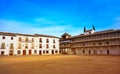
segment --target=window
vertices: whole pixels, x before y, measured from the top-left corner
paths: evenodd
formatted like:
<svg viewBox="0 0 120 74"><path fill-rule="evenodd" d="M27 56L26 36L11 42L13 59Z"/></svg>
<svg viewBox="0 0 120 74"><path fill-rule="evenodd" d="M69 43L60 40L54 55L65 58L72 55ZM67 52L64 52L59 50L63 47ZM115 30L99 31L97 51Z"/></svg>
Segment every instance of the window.
<svg viewBox="0 0 120 74"><path fill-rule="evenodd" d="M28 49L28 46L25 46L26 49Z"/></svg>
<svg viewBox="0 0 120 74"><path fill-rule="evenodd" d="M34 53L37 53L37 50L34 50Z"/></svg>
<svg viewBox="0 0 120 74"><path fill-rule="evenodd" d="M99 44L100 45L102 45L101 41Z"/></svg>
<svg viewBox="0 0 120 74"><path fill-rule="evenodd" d="M46 48L49 48L49 46L50 45L46 44Z"/></svg>
<svg viewBox="0 0 120 74"><path fill-rule="evenodd" d="M46 39L46 43L49 43L49 39Z"/></svg>
<svg viewBox="0 0 120 74"><path fill-rule="evenodd" d="M47 53L49 53L48 49L46 52Z"/></svg>
<svg viewBox="0 0 120 74"><path fill-rule="evenodd" d="M19 37L19 41L22 41L21 37Z"/></svg>
<svg viewBox="0 0 120 74"><path fill-rule="evenodd" d="M106 42L106 44L109 44L109 42Z"/></svg>
<svg viewBox="0 0 120 74"><path fill-rule="evenodd" d="M12 42L10 45L10 49L14 49L13 44Z"/></svg>
<svg viewBox="0 0 120 74"><path fill-rule="evenodd" d="M40 43L39 48L42 48L42 44L41 45Z"/></svg>
<svg viewBox="0 0 120 74"><path fill-rule="evenodd" d="M25 44L25 49L28 49L28 43Z"/></svg>
<svg viewBox="0 0 120 74"><path fill-rule="evenodd" d="M41 39L40 37L39 42L42 42L42 38Z"/></svg>
<svg viewBox="0 0 120 74"><path fill-rule="evenodd" d="M84 42L82 45L83 46L85 46Z"/></svg>
<svg viewBox="0 0 120 74"><path fill-rule="evenodd" d="M13 37L11 37L11 40L13 40Z"/></svg>
<svg viewBox="0 0 120 74"><path fill-rule="evenodd" d="M2 43L1 48L4 49L5 49L5 43Z"/></svg>
<svg viewBox="0 0 120 74"><path fill-rule="evenodd" d="M32 42L32 47L30 48L34 49L34 44Z"/></svg>
<svg viewBox="0 0 120 74"><path fill-rule="evenodd" d="M3 36L2 39L5 39L5 36Z"/></svg>
<svg viewBox="0 0 120 74"><path fill-rule="evenodd" d="M91 32L88 33L91 34Z"/></svg>
<svg viewBox="0 0 120 74"><path fill-rule="evenodd" d="M21 49L21 43L18 43L18 49Z"/></svg>
<svg viewBox="0 0 120 74"><path fill-rule="evenodd" d="M26 42L28 42L28 37L26 37Z"/></svg>
<svg viewBox="0 0 120 74"><path fill-rule="evenodd" d="M56 53L58 53L57 49L55 52Z"/></svg>
<svg viewBox="0 0 120 74"><path fill-rule="evenodd" d="M53 48L55 48L55 45L53 45Z"/></svg>
<svg viewBox="0 0 120 74"><path fill-rule="evenodd" d="M21 51L19 50L18 49L17 54L21 54Z"/></svg>
<svg viewBox="0 0 120 74"><path fill-rule="evenodd" d="M93 45L96 45L96 43L93 43Z"/></svg>
<svg viewBox="0 0 120 74"><path fill-rule="evenodd" d="M43 54L45 54L45 51L43 51Z"/></svg>
<svg viewBox="0 0 120 74"><path fill-rule="evenodd" d="M32 38L32 42L34 42L34 38Z"/></svg>
<svg viewBox="0 0 120 74"><path fill-rule="evenodd" d="M53 39L53 43L55 43L55 39Z"/></svg>

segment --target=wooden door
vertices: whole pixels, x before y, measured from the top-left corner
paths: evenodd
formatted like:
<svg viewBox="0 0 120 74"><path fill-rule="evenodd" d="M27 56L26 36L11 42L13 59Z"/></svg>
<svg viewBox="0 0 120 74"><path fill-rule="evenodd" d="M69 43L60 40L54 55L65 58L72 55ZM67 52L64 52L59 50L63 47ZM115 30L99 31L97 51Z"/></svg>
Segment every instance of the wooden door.
<svg viewBox="0 0 120 74"><path fill-rule="evenodd" d="M23 55L26 55L26 50L23 50Z"/></svg>
<svg viewBox="0 0 120 74"><path fill-rule="evenodd" d="M1 51L1 55L4 55L4 51Z"/></svg>
<svg viewBox="0 0 120 74"><path fill-rule="evenodd" d="M54 50L52 50L52 54L54 54Z"/></svg>
<svg viewBox="0 0 120 74"><path fill-rule="evenodd" d="M42 55L42 51L40 49L39 54L40 55Z"/></svg>
<svg viewBox="0 0 120 74"><path fill-rule="evenodd" d="M13 56L12 55L14 54L13 50L10 50L9 55Z"/></svg>
<svg viewBox="0 0 120 74"><path fill-rule="evenodd" d="M31 50L29 50L29 55L31 55Z"/></svg>

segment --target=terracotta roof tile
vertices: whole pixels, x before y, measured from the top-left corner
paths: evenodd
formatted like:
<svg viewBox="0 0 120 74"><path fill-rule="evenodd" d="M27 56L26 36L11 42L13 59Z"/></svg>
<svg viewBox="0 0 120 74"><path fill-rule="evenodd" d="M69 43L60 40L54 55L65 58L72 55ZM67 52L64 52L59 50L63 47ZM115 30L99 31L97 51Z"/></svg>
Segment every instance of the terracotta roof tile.
<svg viewBox="0 0 120 74"><path fill-rule="evenodd" d="M39 37L47 37L56 38L60 38L55 36L50 35L38 34L34 34L34 36Z"/></svg>
<svg viewBox="0 0 120 74"><path fill-rule="evenodd" d="M30 34L26 34L14 33L4 32L0 32L0 35L9 36L18 36L16 35L25 36L38 37L45 37L56 38L60 38L58 37L49 35L37 34L32 35Z"/></svg>
<svg viewBox="0 0 120 74"><path fill-rule="evenodd" d="M67 33L65 33L61 36L63 37L64 36L72 36Z"/></svg>
<svg viewBox="0 0 120 74"><path fill-rule="evenodd" d="M79 37L88 36L95 35L102 34L115 32L120 31L120 30L115 30L111 29L109 30L99 31L92 34L85 35L83 34L78 35L70 37L73 38Z"/></svg>
<svg viewBox="0 0 120 74"><path fill-rule="evenodd" d="M16 34L14 33L4 32L0 32L0 35L9 36L16 36Z"/></svg>
<svg viewBox="0 0 120 74"><path fill-rule="evenodd" d="M28 34L24 34L16 33L16 35L24 36L28 36L35 37L34 35Z"/></svg>

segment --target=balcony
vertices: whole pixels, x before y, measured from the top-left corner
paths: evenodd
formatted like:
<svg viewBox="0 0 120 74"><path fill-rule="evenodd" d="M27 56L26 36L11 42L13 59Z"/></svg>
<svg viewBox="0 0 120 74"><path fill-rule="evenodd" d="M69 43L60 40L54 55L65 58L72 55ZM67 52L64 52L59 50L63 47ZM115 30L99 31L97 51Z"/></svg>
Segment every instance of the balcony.
<svg viewBox="0 0 120 74"><path fill-rule="evenodd" d="M83 42L87 42L100 41L109 40L120 39L120 38L116 37L112 38L109 38L97 39L85 40L77 40L73 42L70 43L76 43Z"/></svg>
<svg viewBox="0 0 120 74"><path fill-rule="evenodd" d="M23 42L28 43L26 42L31 43L34 41L30 40L26 41L27 40L23 39L20 41L18 42Z"/></svg>
<svg viewBox="0 0 120 74"><path fill-rule="evenodd" d="M98 45L87 45L83 46L77 45L79 46L74 45L70 47L72 48L76 48L89 47L100 47L113 46L120 46L120 44L104 44L100 45L96 44Z"/></svg>

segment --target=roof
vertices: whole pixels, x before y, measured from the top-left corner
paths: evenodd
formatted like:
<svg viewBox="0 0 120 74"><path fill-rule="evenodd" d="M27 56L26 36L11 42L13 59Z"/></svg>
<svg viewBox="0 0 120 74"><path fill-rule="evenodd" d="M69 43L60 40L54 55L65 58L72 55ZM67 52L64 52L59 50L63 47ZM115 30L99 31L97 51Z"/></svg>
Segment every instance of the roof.
<svg viewBox="0 0 120 74"><path fill-rule="evenodd" d="M91 28L90 30L86 30L85 32L91 32L92 30Z"/></svg>
<svg viewBox="0 0 120 74"><path fill-rule="evenodd" d="M72 36L67 33L65 33L61 36L63 37L64 36Z"/></svg>
<svg viewBox="0 0 120 74"><path fill-rule="evenodd" d="M120 33L120 30L115 30L111 29L109 30L99 31L92 34L85 35L83 34L77 35L70 38L72 38L81 37L94 35L103 34L107 33L118 32L119 31Z"/></svg>
<svg viewBox="0 0 120 74"><path fill-rule="evenodd" d="M26 34L14 33L4 32L0 32L0 35L9 36L17 36L17 35L21 36L25 36L38 37L45 37L56 38L60 38L55 36L49 35L37 34L32 35L30 34Z"/></svg>
<svg viewBox="0 0 120 74"><path fill-rule="evenodd" d="M4 32L0 32L0 35L9 36L16 36L16 34L14 33Z"/></svg>
<svg viewBox="0 0 120 74"><path fill-rule="evenodd" d="M34 35L28 34L24 34L16 33L16 35L25 36L29 36L36 37Z"/></svg>
<svg viewBox="0 0 120 74"><path fill-rule="evenodd" d="M45 37L56 38L60 38L55 36L50 35L38 34L34 34L34 36L39 37Z"/></svg>
<svg viewBox="0 0 120 74"><path fill-rule="evenodd" d="M94 33L103 33L115 31L117 30L110 29L109 30L99 31Z"/></svg>

